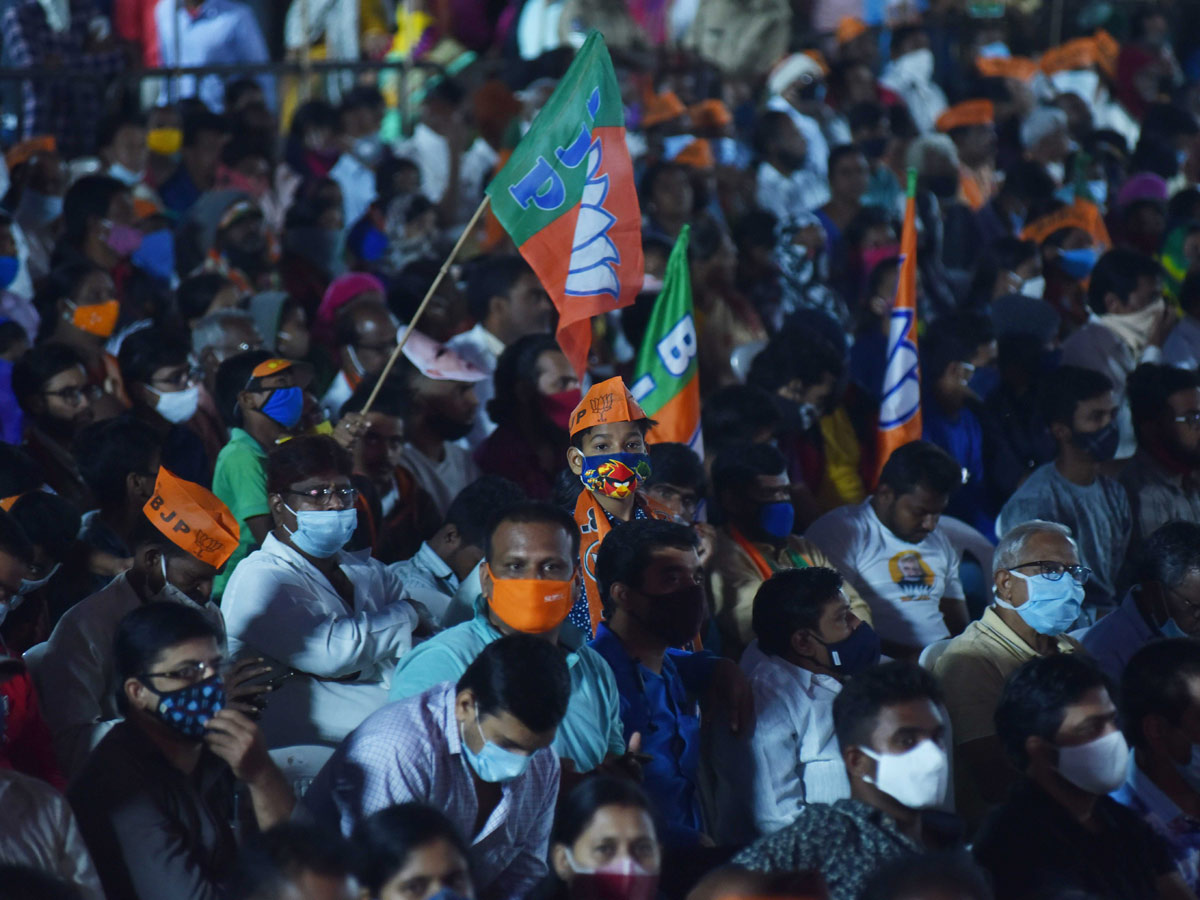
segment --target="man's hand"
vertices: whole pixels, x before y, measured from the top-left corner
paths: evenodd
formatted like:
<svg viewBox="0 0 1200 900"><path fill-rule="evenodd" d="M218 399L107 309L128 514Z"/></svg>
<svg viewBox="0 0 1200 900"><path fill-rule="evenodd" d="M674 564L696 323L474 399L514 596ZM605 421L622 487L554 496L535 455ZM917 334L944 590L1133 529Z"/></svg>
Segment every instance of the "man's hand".
<svg viewBox="0 0 1200 900"><path fill-rule="evenodd" d="M753 695L749 683L736 663L723 657L715 663L710 684L704 704L706 715L725 716L732 734L749 736L754 732L755 716Z"/></svg>
<svg viewBox="0 0 1200 900"><path fill-rule="evenodd" d="M596 773L635 781L641 783L643 779L643 767L652 760L652 756L641 751L641 732L636 732L630 737L626 752L619 756L609 756L595 769Z"/></svg>
<svg viewBox="0 0 1200 900"><path fill-rule="evenodd" d="M356 446L369 427L366 419L361 413L351 412L344 415L333 430L332 435L337 443L348 452L353 453Z"/></svg>
<svg viewBox="0 0 1200 900"><path fill-rule="evenodd" d="M207 732L203 740L212 752L229 764L235 776L241 781L252 786L261 781L264 776L278 774L277 770L271 760L261 732L257 725L241 712L230 708L226 708L217 712L206 724Z"/></svg>
<svg viewBox="0 0 1200 900"><path fill-rule="evenodd" d="M1173 307L1166 305L1156 319L1149 336L1149 345L1161 348L1177 323L1178 317Z"/></svg>
<svg viewBox="0 0 1200 900"><path fill-rule="evenodd" d="M699 522L691 524L700 541L698 552L701 565L705 571L709 571L713 562L717 532L713 525L703 522Z"/></svg>
<svg viewBox="0 0 1200 900"><path fill-rule="evenodd" d="M267 694L275 689L275 685L270 682L249 683L254 679L273 671L273 667L264 663L263 658L249 658L241 661L234 665L225 679L226 691L229 707L240 711L252 717L256 716L265 704Z"/></svg>

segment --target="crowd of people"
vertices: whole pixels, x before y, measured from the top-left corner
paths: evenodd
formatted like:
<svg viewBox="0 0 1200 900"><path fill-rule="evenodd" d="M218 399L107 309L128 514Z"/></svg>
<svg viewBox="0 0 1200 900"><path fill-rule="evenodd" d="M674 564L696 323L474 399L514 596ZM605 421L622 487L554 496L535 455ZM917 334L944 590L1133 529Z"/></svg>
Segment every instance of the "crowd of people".
<svg viewBox="0 0 1200 900"><path fill-rule="evenodd" d="M0 900L713 900L741 897L1195 900L1200 886L1200 61L1186 5L790 3L785 0L544 0L402 4L298 0L285 12L255 0L10 0L0 15L5 64L36 69L6 101L0 139ZM591 320L592 348L580 373L556 338L560 307L482 198L594 28L604 34L620 86L640 213L645 274L635 302ZM695 361L701 403L692 443L662 440L635 373L681 234L694 314L677 352ZM882 454L880 407L887 400L906 208L915 227L921 437ZM402 60L409 69L323 70L288 79L228 69L283 59ZM216 66L220 74L171 75L172 67Z"/></svg>

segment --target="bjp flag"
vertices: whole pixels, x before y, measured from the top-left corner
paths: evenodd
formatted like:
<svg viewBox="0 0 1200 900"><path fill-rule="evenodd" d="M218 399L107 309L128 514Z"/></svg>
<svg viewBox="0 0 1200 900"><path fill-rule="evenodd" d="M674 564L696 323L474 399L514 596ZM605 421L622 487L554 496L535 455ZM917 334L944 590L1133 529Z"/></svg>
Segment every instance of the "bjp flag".
<svg viewBox="0 0 1200 900"><path fill-rule="evenodd" d="M898 447L921 438L922 422L920 403L920 376L918 360L917 317L917 246L915 193L916 189L916 170L909 169L907 179L906 206L901 241L901 259L896 296L891 308L885 372L877 435L877 477L893 451Z"/></svg>
<svg viewBox="0 0 1200 900"><path fill-rule="evenodd" d="M495 216L528 261L559 311L557 340L578 374L584 373L591 344L591 317L632 304L643 284L643 260L641 241L641 216L634 183L632 164L625 140L624 113L619 86L602 35L592 31L561 81L504 167L485 189Z"/></svg>

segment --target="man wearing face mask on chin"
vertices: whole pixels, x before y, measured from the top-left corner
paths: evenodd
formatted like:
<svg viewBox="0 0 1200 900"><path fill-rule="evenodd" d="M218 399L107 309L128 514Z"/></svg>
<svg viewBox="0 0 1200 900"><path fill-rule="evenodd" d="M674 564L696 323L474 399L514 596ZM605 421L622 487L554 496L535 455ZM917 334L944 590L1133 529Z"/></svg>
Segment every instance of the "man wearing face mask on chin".
<svg viewBox="0 0 1200 900"><path fill-rule="evenodd" d="M1009 678L995 714L997 733L1011 764L1023 775L1006 802L987 817L972 848L976 860L991 874L997 900L1022 900L1050 891L1113 897L1179 900L1195 897L1176 869L1167 846L1135 813L1107 796L1125 782L1130 750L1117 724L1117 710L1109 694L1108 682L1096 666L1081 654L1059 654L1028 661Z"/></svg>
<svg viewBox="0 0 1200 900"><path fill-rule="evenodd" d="M38 666L39 689L43 695L57 755L70 775L80 771L89 752L121 717L121 711L107 691L113 676L112 642L120 621L130 611L148 603L167 602L181 604L199 612L225 640L222 614L210 598L213 580L237 545L238 528L228 508L206 489L181 479L163 467L158 473L150 499L146 502L133 539L132 567L112 580L106 587L69 608L52 632L43 665ZM255 663L244 667L228 687L233 691L247 678L266 672ZM194 539L199 530L207 536L202 545Z"/></svg>
<svg viewBox="0 0 1200 900"><path fill-rule="evenodd" d="M697 551L699 541L693 529L671 522L651 520L631 522L611 531L600 546L594 565L606 617L589 646L606 659L616 679L625 741L641 734L642 748L649 758L644 767L644 784L664 820L664 844L679 849L712 846L699 802L700 712L695 697L705 697L705 716L714 712L733 733L753 733L753 700L744 676L733 662L706 651L690 653L674 649L694 638L703 622L706 608L702 568Z"/></svg>
<svg viewBox="0 0 1200 900"><path fill-rule="evenodd" d="M201 613L177 603L151 603L133 610L120 621L112 649L119 704L127 719L113 727L95 749L68 796L108 896L144 900L166 896L221 897L238 853L234 831L236 779L246 787L257 827L264 831L289 819L295 802L291 786L270 758L259 727L242 711L250 707L231 701L222 678L225 662L219 632Z"/></svg>
<svg viewBox="0 0 1200 900"><path fill-rule="evenodd" d="M949 849L956 845L960 830L956 818L937 809L946 799L949 772L940 692L932 676L913 663L891 662L866 669L846 682L833 702L833 722L849 786L849 798L803 806L793 824L752 844L733 859L733 863L761 873L816 871L824 878L831 900L855 900L872 873L883 864L930 850Z"/></svg>
<svg viewBox="0 0 1200 900"><path fill-rule="evenodd" d="M1102 256L1091 275L1087 296L1092 318L1063 342L1063 360L1065 364L1092 369L1107 376L1112 383L1120 409L1118 420L1120 440L1116 453L1117 459L1126 459L1133 455L1137 445L1126 397L1126 381L1138 364L1163 362L1162 347L1178 319L1174 310L1168 307L1163 296L1162 271L1158 263L1142 253L1126 249L1114 249Z"/></svg>
<svg viewBox="0 0 1200 900"><path fill-rule="evenodd" d="M405 599L399 577L376 559L344 550L357 527L356 490L351 484L352 458L331 437L306 435L292 438L272 451L267 464L267 485L274 528L258 550L246 557L230 578L221 602L229 630L231 655L264 656L275 671L279 687L263 717L263 727L271 747L319 743L334 745L387 701L386 680L399 658L410 650L419 626L428 634L428 620L422 625L419 606Z"/></svg>
<svg viewBox="0 0 1200 900"><path fill-rule="evenodd" d="M262 544L272 527L267 494L266 459L271 449L299 426L304 404L304 390L311 378L311 368L305 364L271 357L267 351L250 351L227 359L218 367L216 383L216 402L230 429L230 439L218 455L213 476L213 491L232 510L240 528L239 546L231 558L231 563L214 584L214 597L219 600L232 569L255 547Z"/></svg>
<svg viewBox="0 0 1200 900"><path fill-rule="evenodd" d="M763 582L754 599L754 641L741 659L755 698L756 730L748 741L729 742L716 767L718 783L728 787L723 798L718 787L717 805L723 827L722 839L739 844L790 825L806 803L830 803L850 796L849 784L834 733L832 706L844 680L879 662L879 636L852 612L841 575L827 567L782 570Z"/></svg>
<svg viewBox="0 0 1200 900"><path fill-rule="evenodd" d="M1080 614L1089 569L1080 565L1074 539L1066 526L1035 520L1017 526L1002 537L993 560L994 603L959 636L950 642L933 664L933 671L944 688L956 747L956 803L958 812L974 825L989 807L1003 800L1012 779L995 732L993 714L1008 675L1022 663L1035 657L1080 651L1080 644L1066 634Z"/></svg>
<svg viewBox="0 0 1200 900"><path fill-rule="evenodd" d="M570 678L563 654L551 643L529 634L509 634L487 645L458 681L439 684L421 694L388 705L371 716L342 743L305 794L302 809L316 820L349 836L360 822L381 809L413 800L441 810L462 835L474 838L470 850L476 896L490 900L526 897L549 870L546 863L560 775L559 761L551 747L570 698Z"/></svg>
<svg viewBox="0 0 1200 900"><path fill-rule="evenodd" d="M1057 445L1056 459L1037 468L1022 483L1004 505L997 520L997 532L1006 533L1021 523L1033 520L1056 522L1069 527L1079 542L1080 561L1093 571L1086 590L1090 619L1092 606L1109 607L1115 602L1118 576L1125 559L1132 528L1132 514L1127 494L1117 481L1101 473L1103 463L1112 460L1119 438L1116 422L1117 410L1110 381L1098 372L1064 365L1046 377L1052 380L1053 388L1042 392L1042 414Z"/></svg>
<svg viewBox="0 0 1200 900"><path fill-rule="evenodd" d="M1138 815L1169 845L1176 867L1191 891L1200 889L1200 761L1200 646L1193 640L1175 639L1159 642L1136 653L1122 675L1119 705L1124 729L1134 755L1124 783L1111 797Z"/></svg>
<svg viewBox="0 0 1200 900"><path fill-rule="evenodd" d="M723 520L717 532L711 581L713 607L721 639L720 652L736 660L756 635L752 627L752 612L761 586L777 572L812 567L834 568L825 553L813 543L793 533L794 512L785 462L778 450L770 444L738 444L722 452L712 466L712 482L718 489L718 505ZM852 585L843 586L855 617L870 623L870 609Z"/></svg>

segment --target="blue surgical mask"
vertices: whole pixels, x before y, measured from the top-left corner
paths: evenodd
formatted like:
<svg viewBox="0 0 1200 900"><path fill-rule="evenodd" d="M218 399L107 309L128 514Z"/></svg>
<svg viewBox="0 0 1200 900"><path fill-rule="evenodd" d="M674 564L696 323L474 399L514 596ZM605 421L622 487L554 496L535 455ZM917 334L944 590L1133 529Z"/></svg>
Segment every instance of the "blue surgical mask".
<svg viewBox="0 0 1200 900"><path fill-rule="evenodd" d="M778 539L785 539L791 534L795 518L795 511L791 502L781 501L780 502L768 503L759 507L759 527L765 534Z"/></svg>
<svg viewBox="0 0 1200 900"><path fill-rule="evenodd" d="M31 189L26 188L23 192L16 213L17 220L29 222L37 226L46 226L61 217L63 208L63 197L58 195L46 195Z"/></svg>
<svg viewBox="0 0 1200 900"><path fill-rule="evenodd" d="M324 559L333 556L349 542L357 527L357 507L332 510L294 510L285 504L286 508L295 515L297 522L296 530L288 532L292 543L301 551L313 557Z"/></svg>
<svg viewBox="0 0 1200 900"><path fill-rule="evenodd" d="M1097 253L1093 246L1070 250L1061 250L1059 258L1059 266L1068 277L1076 280L1080 280L1089 277L1097 262Z"/></svg>
<svg viewBox="0 0 1200 900"><path fill-rule="evenodd" d="M299 387L293 386L274 390L260 411L287 430L294 428L300 420L303 409L303 392Z"/></svg>
<svg viewBox="0 0 1200 900"><path fill-rule="evenodd" d="M145 686L160 699L154 711L158 719L183 737L198 741L204 738L207 732L205 724L226 705L226 691L219 675L214 675L209 678L178 690L160 693L144 681Z"/></svg>
<svg viewBox="0 0 1200 900"><path fill-rule="evenodd" d="M1190 638L1191 636L1182 630L1175 621L1173 617L1169 617L1158 629L1164 638Z"/></svg>
<svg viewBox="0 0 1200 900"><path fill-rule="evenodd" d="M996 596L995 601L998 606L1015 611L1037 633L1048 636L1056 636L1065 632L1079 617L1084 596L1084 587L1066 572L1058 581L1052 581L1043 574L1028 576L1010 569L1010 574L1026 582L1028 597L1026 602L1017 608Z"/></svg>
<svg viewBox="0 0 1200 900"><path fill-rule="evenodd" d="M524 774L531 762L533 756L516 753L487 740L483 734L479 720L478 707L475 711L475 726L483 743L482 749L477 753L470 748L462 732L462 726L460 722L460 735L463 752L469 764L481 780L491 783L500 783L510 781Z"/></svg>
<svg viewBox="0 0 1200 900"><path fill-rule="evenodd" d="M22 579L18 593L19 596L23 597L45 586L55 575L61 567L61 563L55 563L48 573L43 578L35 580Z"/></svg>
<svg viewBox="0 0 1200 900"><path fill-rule="evenodd" d="M15 279L19 270L19 259L15 256L0 256L0 288L7 288Z"/></svg>
<svg viewBox="0 0 1200 900"><path fill-rule="evenodd" d="M164 228L144 235L140 245L131 255L130 259L134 265L166 282L171 283L175 275L174 244L173 232Z"/></svg>

